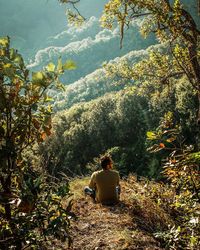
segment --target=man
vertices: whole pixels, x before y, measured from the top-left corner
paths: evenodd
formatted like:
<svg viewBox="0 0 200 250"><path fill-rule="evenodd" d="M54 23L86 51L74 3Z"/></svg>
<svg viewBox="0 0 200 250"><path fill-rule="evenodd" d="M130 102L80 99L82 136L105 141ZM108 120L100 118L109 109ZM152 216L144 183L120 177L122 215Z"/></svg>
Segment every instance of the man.
<svg viewBox="0 0 200 250"><path fill-rule="evenodd" d="M91 177L89 185L90 186L85 188L85 194L90 195L96 202L100 202L100 203L109 205L117 203L119 201L120 187L119 182L120 178L118 172L112 169L113 168L113 164L112 160L109 156L105 156L101 158L101 164L102 170L94 172Z"/></svg>

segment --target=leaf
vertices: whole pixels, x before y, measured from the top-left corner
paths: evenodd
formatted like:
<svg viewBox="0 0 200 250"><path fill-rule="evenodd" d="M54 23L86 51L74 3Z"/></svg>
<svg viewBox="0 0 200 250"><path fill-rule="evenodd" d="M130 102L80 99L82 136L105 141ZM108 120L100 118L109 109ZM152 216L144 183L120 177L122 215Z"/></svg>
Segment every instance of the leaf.
<svg viewBox="0 0 200 250"><path fill-rule="evenodd" d="M7 47L9 43L9 38L7 37L2 37L0 40L0 45L4 46L2 47Z"/></svg>
<svg viewBox="0 0 200 250"><path fill-rule="evenodd" d="M35 84L40 84L38 85L42 84L45 79L44 73L40 71L38 72L32 72L32 82Z"/></svg>
<svg viewBox="0 0 200 250"><path fill-rule="evenodd" d="M37 119L34 118L32 122L33 122L34 127L37 129L39 129L41 124L40 123Z"/></svg>
<svg viewBox="0 0 200 250"><path fill-rule="evenodd" d="M41 135L41 139L44 141L47 137L47 136L46 132L42 132Z"/></svg>
<svg viewBox="0 0 200 250"><path fill-rule="evenodd" d="M11 78L14 77L15 73L15 68L11 65L13 64L8 63L3 65L4 74L5 74L9 77Z"/></svg>
<svg viewBox="0 0 200 250"><path fill-rule="evenodd" d="M166 140L166 141L170 143L176 140L176 138L172 137Z"/></svg>
<svg viewBox="0 0 200 250"><path fill-rule="evenodd" d="M57 89L63 91L67 90L66 89L65 87L61 82L57 81L56 86Z"/></svg>
<svg viewBox="0 0 200 250"><path fill-rule="evenodd" d="M47 71L52 72L54 72L56 66L51 62L46 66Z"/></svg>
<svg viewBox="0 0 200 250"><path fill-rule="evenodd" d="M149 140L153 140L157 139L157 135L153 132L152 131L148 131L147 134L147 139Z"/></svg>
<svg viewBox="0 0 200 250"><path fill-rule="evenodd" d="M0 56L5 56L6 52L6 50L4 49L0 49Z"/></svg>
<svg viewBox="0 0 200 250"><path fill-rule="evenodd" d="M51 135L51 126L48 127L46 126L43 127L44 131L44 132L46 135L47 136ZM46 137L45 136L45 138L46 138Z"/></svg>
<svg viewBox="0 0 200 250"><path fill-rule="evenodd" d="M15 57L14 62L18 64L18 65L22 67L24 64L22 56L19 54L18 53Z"/></svg>
<svg viewBox="0 0 200 250"><path fill-rule="evenodd" d="M34 184L34 188L38 188L42 182L43 175L40 175L36 180Z"/></svg>
<svg viewBox="0 0 200 250"><path fill-rule="evenodd" d="M63 72L63 67L61 58L58 59L57 69L58 73L63 73L64 71Z"/></svg>
<svg viewBox="0 0 200 250"><path fill-rule="evenodd" d="M10 51L10 59L13 60L14 60L17 54L15 49L11 48Z"/></svg>
<svg viewBox="0 0 200 250"><path fill-rule="evenodd" d="M44 100L46 102L51 102L55 100L51 97L49 96L46 96Z"/></svg>
<svg viewBox="0 0 200 250"><path fill-rule="evenodd" d="M76 69L76 65L74 61L70 60L68 60L68 62L67 60L63 66L63 69L66 70L72 70Z"/></svg>

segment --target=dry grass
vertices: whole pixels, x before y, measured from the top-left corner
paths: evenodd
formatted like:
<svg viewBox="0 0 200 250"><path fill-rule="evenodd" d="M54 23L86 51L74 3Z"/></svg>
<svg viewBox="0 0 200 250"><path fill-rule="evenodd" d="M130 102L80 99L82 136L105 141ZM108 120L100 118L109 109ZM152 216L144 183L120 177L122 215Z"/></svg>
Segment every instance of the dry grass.
<svg viewBox="0 0 200 250"><path fill-rule="evenodd" d="M72 195L74 201L78 201L77 200L84 197L83 194L83 190L85 186L88 186L90 177L86 177L82 178L75 178L70 181L70 189L73 195L73 197Z"/></svg>
<svg viewBox="0 0 200 250"><path fill-rule="evenodd" d="M169 216L165 212L165 211L145 194L146 191L143 184L136 181L135 177L131 176L128 180L121 180L122 191L120 203L114 206L105 206L93 203L90 197L84 197L83 190L84 186L88 185L89 177L73 179L70 184L71 191L73 194L74 203L73 208L73 212L77 215L78 219L73 221L71 225L71 233L73 240L73 245L70 249L77 250L127 250L131 249L146 250L162 249L158 241L154 238L153 233L165 229L169 223L173 223ZM61 249L67 249L64 245Z"/></svg>

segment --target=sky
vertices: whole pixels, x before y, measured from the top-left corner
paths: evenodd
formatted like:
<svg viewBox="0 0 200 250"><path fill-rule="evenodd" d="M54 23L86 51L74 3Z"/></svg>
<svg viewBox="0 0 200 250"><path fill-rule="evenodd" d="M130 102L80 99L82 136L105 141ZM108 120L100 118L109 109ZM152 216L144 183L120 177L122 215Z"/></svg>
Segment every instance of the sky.
<svg viewBox="0 0 200 250"><path fill-rule="evenodd" d="M141 38L138 32L138 22L134 23L132 28L126 34L124 40L124 46L120 50L120 33L118 28L111 30L104 29L100 27L99 18L103 10L104 5L109 0L82 0L77 6L82 15L86 18L86 23L78 29L72 26L68 25L65 13L66 9L65 5L60 5L57 0L0 0L0 30L0 36L10 35L11 39L11 43L23 56L30 70L39 70L51 61L55 63L60 56L65 60L74 60L77 65L77 70L66 73L63 78L66 85L70 84L91 73L100 67L106 61L110 61L117 57L122 56L134 49L141 49L147 46L141 42Z"/></svg>
<svg viewBox="0 0 200 250"><path fill-rule="evenodd" d="M66 9L65 5L59 4L57 0L0 0L0 36L10 35L13 46L17 48L23 54L26 59L30 57L39 49L44 47L48 41L48 37L55 36L63 31L67 28L67 22L65 13ZM96 0L84 0L78 6L83 14L88 18L93 15L98 17L103 9L104 3L107 1L103 0L100 1Z"/></svg>
<svg viewBox="0 0 200 250"><path fill-rule="evenodd" d="M105 62L108 62L116 58L124 56L132 51L143 50L156 43L155 39L151 36L146 40L142 38L139 32L141 21L134 21L129 29L125 33L123 46L120 50L120 33L118 28L111 30L101 28L99 24L99 18L103 10L104 4L109 0L82 0L78 7L83 16L87 19L85 25L77 29L77 28L68 25L65 13L67 8L63 5L60 5L57 0L0 0L0 36L10 35L11 39L11 45L17 49L22 54L29 69L33 70L39 70L50 62L56 63L60 56L64 60L74 60L77 66L76 70L66 72L62 79L65 85L75 84L77 87L77 81L81 82L83 78L92 77L94 71L101 72L99 70Z"/></svg>

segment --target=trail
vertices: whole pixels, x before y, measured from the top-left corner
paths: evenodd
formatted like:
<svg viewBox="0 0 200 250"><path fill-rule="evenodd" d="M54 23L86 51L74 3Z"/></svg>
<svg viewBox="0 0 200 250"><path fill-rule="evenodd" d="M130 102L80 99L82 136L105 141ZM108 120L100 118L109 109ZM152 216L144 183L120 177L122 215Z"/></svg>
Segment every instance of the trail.
<svg viewBox="0 0 200 250"><path fill-rule="evenodd" d="M144 197L143 190L140 184L138 183L133 178L126 181L121 181L121 185L122 191L120 199L120 203L114 206L102 206L104 205L94 203L89 197L84 197L82 190L88 180L75 180L71 188L75 191L75 199L73 207L73 212L77 215L77 220L72 222L71 229L71 233L73 240L73 246L69 249L78 250L127 250L131 249L146 250L157 250L162 249L158 241L154 237L152 233L158 227L162 227L163 221L165 225L165 215L163 211L158 210L153 202Z"/></svg>

